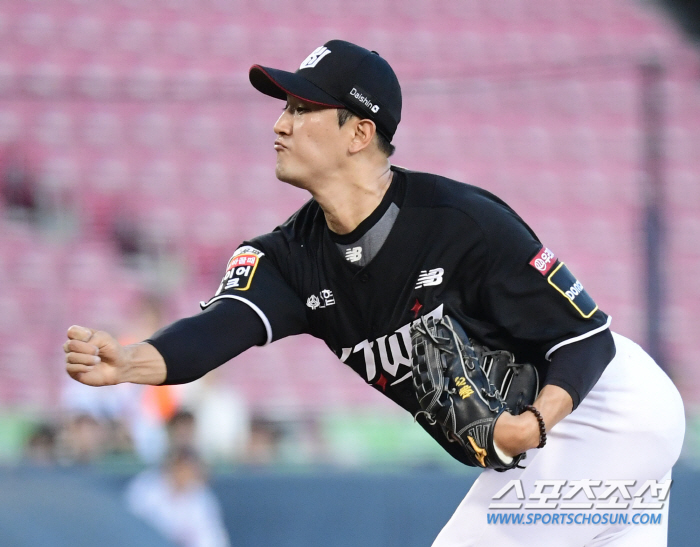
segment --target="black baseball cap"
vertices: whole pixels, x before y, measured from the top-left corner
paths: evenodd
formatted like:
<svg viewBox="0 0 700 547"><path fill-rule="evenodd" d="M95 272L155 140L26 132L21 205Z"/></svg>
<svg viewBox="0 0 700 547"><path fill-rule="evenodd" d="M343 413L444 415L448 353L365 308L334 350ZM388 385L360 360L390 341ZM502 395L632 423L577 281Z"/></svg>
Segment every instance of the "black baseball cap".
<svg viewBox="0 0 700 547"><path fill-rule="evenodd" d="M250 68L249 75L250 81L257 90L272 97L284 100L290 95L311 103L333 108L345 108L362 118L372 119L379 133L391 142L401 117L402 97L399 82L392 68L378 53L342 40L331 40L313 51L301 64L298 70L291 72L255 65Z"/></svg>

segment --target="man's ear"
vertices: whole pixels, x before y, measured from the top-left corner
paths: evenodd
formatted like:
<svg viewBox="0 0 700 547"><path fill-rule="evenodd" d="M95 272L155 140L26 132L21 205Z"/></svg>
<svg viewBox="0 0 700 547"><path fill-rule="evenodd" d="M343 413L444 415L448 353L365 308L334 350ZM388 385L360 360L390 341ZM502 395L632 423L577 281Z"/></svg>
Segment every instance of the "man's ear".
<svg viewBox="0 0 700 547"><path fill-rule="evenodd" d="M376 127L373 121L366 119L361 119L357 118L354 120L354 133L352 141L350 142L349 151L351 153L356 153L368 147L372 141L376 132Z"/></svg>

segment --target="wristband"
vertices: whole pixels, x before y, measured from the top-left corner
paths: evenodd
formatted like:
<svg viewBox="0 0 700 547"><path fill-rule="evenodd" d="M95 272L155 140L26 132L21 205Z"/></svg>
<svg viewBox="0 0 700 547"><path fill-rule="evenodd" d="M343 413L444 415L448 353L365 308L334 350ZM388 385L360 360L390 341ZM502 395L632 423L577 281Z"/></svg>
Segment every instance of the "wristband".
<svg viewBox="0 0 700 547"><path fill-rule="evenodd" d="M523 410L532 412L535 416L538 422L540 433L539 445L536 448L540 449L544 447L546 443L547 438L546 433L545 423L543 418L540 412L532 405L526 405Z"/></svg>

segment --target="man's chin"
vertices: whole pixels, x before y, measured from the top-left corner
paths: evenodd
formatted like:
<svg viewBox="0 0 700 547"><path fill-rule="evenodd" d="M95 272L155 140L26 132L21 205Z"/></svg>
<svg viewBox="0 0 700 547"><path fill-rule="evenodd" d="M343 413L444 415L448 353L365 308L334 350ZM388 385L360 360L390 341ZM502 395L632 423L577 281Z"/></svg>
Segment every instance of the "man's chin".
<svg viewBox="0 0 700 547"><path fill-rule="evenodd" d="M291 174L277 166L275 171L276 177L280 181L296 187L303 188L305 187L301 181L293 177Z"/></svg>

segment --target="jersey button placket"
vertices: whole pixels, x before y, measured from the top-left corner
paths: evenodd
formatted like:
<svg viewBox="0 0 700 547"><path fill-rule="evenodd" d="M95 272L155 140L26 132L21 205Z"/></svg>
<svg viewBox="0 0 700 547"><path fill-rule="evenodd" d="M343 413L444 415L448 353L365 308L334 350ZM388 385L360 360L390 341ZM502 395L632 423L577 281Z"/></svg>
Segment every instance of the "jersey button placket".
<svg viewBox="0 0 700 547"><path fill-rule="evenodd" d="M359 274L357 278L361 283L366 283L369 281L370 277L367 273L363 272L364 273Z"/></svg>

